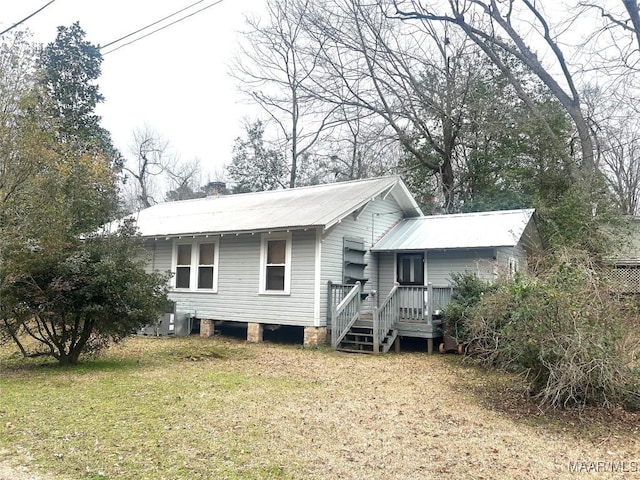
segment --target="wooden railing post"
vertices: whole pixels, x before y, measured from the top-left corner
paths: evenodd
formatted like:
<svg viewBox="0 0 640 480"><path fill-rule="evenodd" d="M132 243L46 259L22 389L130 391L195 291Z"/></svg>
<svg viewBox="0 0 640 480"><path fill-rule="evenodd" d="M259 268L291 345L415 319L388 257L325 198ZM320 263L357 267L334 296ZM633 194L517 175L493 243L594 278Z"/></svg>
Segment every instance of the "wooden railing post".
<svg viewBox="0 0 640 480"><path fill-rule="evenodd" d="M428 325L432 325L433 323L433 286L431 282L428 282L427 287L427 321Z"/></svg>
<svg viewBox="0 0 640 480"><path fill-rule="evenodd" d="M333 290L333 283L330 279L327 283L327 320L329 324L329 326L331 325L332 315L332 311L334 307Z"/></svg>
<svg viewBox="0 0 640 480"><path fill-rule="evenodd" d="M379 316L378 307L374 307L373 310L373 354L378 354L380 350L379 325Z"/></svg>
<svg viewBox="0 0 640 480"><path fill-rule="evenodd" d="M336 307L335 305L331 305L331 345L334 350L337 346L337 341L338 332L336 319L337 317L337 312Z"/></svg>

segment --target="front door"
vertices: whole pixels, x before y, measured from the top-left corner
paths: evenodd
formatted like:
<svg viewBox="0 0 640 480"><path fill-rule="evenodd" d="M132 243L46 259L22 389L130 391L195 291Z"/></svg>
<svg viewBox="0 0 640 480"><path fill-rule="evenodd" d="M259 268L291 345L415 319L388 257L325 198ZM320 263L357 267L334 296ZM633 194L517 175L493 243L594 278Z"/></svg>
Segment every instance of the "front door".
<svg viewBox="0 0 640 480"><path fill-rule="evenodd" d="M424 252L397 253L397 281L400 286L399 292L399 298L401 317L406 320L422 320L424 316L425 295L424 286Z"/></svg>
<svg viewBox="0 0 640 480"><path fill-rule="evenodd" d="M402 286L424 286L424 252L414 253L397 253L397 282Z"/></svg>

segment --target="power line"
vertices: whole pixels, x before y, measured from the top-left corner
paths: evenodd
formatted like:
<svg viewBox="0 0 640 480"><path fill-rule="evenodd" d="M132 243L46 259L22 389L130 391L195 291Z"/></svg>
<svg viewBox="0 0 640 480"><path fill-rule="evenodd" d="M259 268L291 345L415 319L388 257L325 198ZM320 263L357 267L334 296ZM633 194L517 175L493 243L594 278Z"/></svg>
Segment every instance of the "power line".
<svg viewBox="0 0 640 480"><path fill-rule="evenodd" d="M129 42L119 46L102 54L103 56L114 52L124 47L132 44L178 23L199 13L223 2L225 0L218 0L213 3L198 10L150 32ZM147 29L196 5L205 0L201 0L186 7L148 25L105 45L99 48L103 49L135 34Z"/></svg>
<svg viewBox="0 0 640 480"><path fill-rule="evenodd" d="M54 0L50 0L49 2L42 7L26 17L11 26L0 33L0 37L1 36L23 23L56 1Z"/></svg>
<svg viewBox="0 0 640 480"><path fill-rule="evenodd" d="M115 40L108 43L104 45L100 46L100 50L108 47L123 40L132 36L142 31L166 20L186 10L191 8L196 5L203 2L205 0L200 0L194 3L160 19L137 30Z"/></svg>

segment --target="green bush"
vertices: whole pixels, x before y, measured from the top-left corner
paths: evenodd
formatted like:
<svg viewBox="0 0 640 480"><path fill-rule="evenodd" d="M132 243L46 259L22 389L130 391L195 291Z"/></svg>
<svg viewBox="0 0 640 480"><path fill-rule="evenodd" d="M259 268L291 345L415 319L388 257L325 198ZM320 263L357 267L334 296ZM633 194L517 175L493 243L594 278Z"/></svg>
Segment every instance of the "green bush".
<svg viewBox="0 0 640 480"><path fill-rule="evenodd" d="M470 353L486 365L514 371L524 374L528 382L531 394L537 398L542 406L557 407L591 404L603 406L624 405L632 409L640 405L640 385L636 356L639 351L639 332L636 307L624 298L617 296L610 290L598 265L594 264L586 253L564 251L559 254L547 257L534 277L520 276L510 282L502 282L494 293L485 294L467 314L468 337L474 341Z"/></svg>
<svg viewBox="0 0 640 480"><path fill-rule="evenodd" d="M454 337L460 342L465 343L472 339L467 326L470 314L486 293L490 293L496 291L497 285L479 278L473 273L468 272L460 273L453 272L451 275L453 290L451 301L444 310L444 319L446 326L446 333Z"/></svg>

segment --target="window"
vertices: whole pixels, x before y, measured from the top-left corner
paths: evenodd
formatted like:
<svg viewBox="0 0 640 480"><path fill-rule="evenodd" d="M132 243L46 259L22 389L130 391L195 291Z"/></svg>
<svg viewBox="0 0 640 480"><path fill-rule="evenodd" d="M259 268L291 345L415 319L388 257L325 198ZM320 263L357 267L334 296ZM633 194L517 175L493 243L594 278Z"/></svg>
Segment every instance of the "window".
<svg viewBox="0 0 640 480"><path fill-rule="evenodd" d="M397 280L400 285L409 285L424 286L424 253L399 253L397 256Z"/></svg>
<svg viewBox="0 0 640 480"><path fill-rule="evenodd" d="M262 238L262 242L260 282L260 293L273 293L288 294L290 290L291 239L291 234L265 234Z"/></svg>
<svg viewBox="0 0 640 480"><path fill-rule="evenodd" d="M519 270L519 263L517 258L511 257L508 260L508 264L509 276L514 276Z"/></svg>
<svg viewBox="0 0 640 480"><path fill-rule="evenodd" d="M199 246L198 275L198 280L197 289L213 289L214 284L215 254L215 243L201 243Z"/></svg>
<svg viewBox="0 0 640 480"><path fill-rule="evenodd" d="M175 284L176 288L190 288L191 266L191 261L192 253L191 255L192 245L190 244L177 245L176 279Z"/></svg>
<svg viewBox="0 0 640 480"><path fill-rule="evenodd" d="M196 291L217 291L217 264L218 254L217 241L208 240L199 240L195 239L190 242L179 242L174 245L175 288L180 289Z"/></svg>

